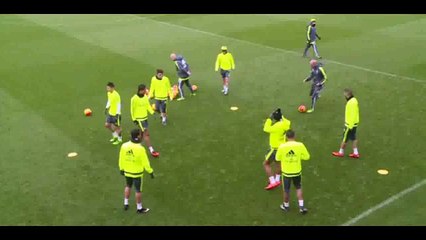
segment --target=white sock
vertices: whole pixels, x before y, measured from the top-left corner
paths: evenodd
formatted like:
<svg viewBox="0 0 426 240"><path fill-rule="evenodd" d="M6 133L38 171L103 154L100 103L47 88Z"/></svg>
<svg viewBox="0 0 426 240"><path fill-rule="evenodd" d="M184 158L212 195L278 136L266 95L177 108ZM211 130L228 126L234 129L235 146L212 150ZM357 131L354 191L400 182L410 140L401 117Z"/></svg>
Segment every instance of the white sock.
<svg viewBox="0 0 426 240"><path fill-rule="evenodd" d="M119 136L117 133L117 137L121 142L122 140L122 136Z"/></svg>
<svg viewBox="0 0 426 240"><path fill-rule="evenodd" d="M270 176L269 179L270 184L275 184L276 182L274 176Z"/></svg>
<svg viewBox="0 0 426 240"><path fill-rule="evenodd" d="M115 132L113 132L112 135L114 138L117 138L118 136L119 135Z"/></svg>
<svg viewBox="0 0 426 240"><path fill-rule="evenodd" d="M142 203L137 203L137 208L138 210L142 209Z"/></svg>
<svg viewBox="0 0 426 240"><path fill-rule="evenodd" d="M289 202L284 202L284 206L287 207L289 207Z"/></svg>
<svg viewBox="0 0 426 240"><path fill-rule="evenodd" d="M154 150L155 149L151 146L149 146L149 151L152 153Z"/></svg>
<svg viewBox="0 0 426 240"><path fill-rule="evenodd" d="M344 149L340 148L339 152L340 154L344 154Z"/></svg>
<svg viewBox="0 0 426 240"><path fill-rule="evenodd" d="M304 205L304 200L298 200L299 204L299 207L303 207Z"/></svg>
<svg viewBox="0 0 426 240"><path fill-rule="evenodd" d="M125 197L124 201L124 205L128 205L129 203L129 199L126 199Z"/></svg>
<svg viewBox="0 0 426 240"><path fill-rule="evenodd" d="M228 91L228 87L226 86L224 86L224 91L227 92Z"/></svg>
<svg viewBox="0 0 426 240"><path fill-rule="evenodd" d="M358 155L359 153L358 154L358 149L356 148L354 148L353 151L354 154Z"/></svg>
<svg viewBox="0 0 426 240"><path fill-rule="evenodd" d="M276 174L275 176L275 180L276 182L280 182L281 176L280 174Z"/></svg>
<svg viewBox="0 0 426 240"><path fill-rule="evenodd" d="M162 121L165 122L166 121L166 117L162 117Z"/></svg>

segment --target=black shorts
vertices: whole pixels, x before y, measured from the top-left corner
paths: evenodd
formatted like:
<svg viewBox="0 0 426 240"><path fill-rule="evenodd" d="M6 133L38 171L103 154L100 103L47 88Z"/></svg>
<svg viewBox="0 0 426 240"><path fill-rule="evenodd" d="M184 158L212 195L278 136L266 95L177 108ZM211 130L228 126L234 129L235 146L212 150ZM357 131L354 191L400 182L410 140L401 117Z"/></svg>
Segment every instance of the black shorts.
<svg viewBox="0 0 426 240"><path fill-rule="evenodd" d="M226 70L220 69L220 73L222 77L223 78L224 78L228 77L229 79L230 75L230 71L228 70Z"/></svg>
<svg viewBox="0 0 426 240"><path fill-rule="evenodd" d="M139 120L137 119L136 118L135 123L142 131L146 131L144 130L148 129L148 121L147 119L143 120Z"/></svg>
<svg viewBox="0 0 426 240"><path fill-rule="evenodd" d="M159 111L161 113L166 113L166 101L168 100L155 100L155 106L158 112Z"/></svg>
<svg viewBox="0 0 426 240"><path fill-rule="evenodd" d="M289 177L283 176L284 185L283 183L284 189L284 191L287 193L289 193L291 184L292 181L296 189L301 189L301 175L293 177Z"/></svg>
<svg viewBox="0 0 426 240"><path fill-rule="evenodd" d="M116 126L120 126L121 122L121 115L118 115L118 118L117 116L113 116L108 114L106 120L106 122L110 124L114 124Z"/></svg>
<svg viewBox="0 0 426 240"><path fill-rule="evenodd" d="M344 129L343 137L343 141L346 143L349 140L353 141L356 140L356 135L357 127L353 127L352 129L348 129L346 126Z"/></svg>
<svg viewBox="0 0 426 240"><path fill-rule="evenodd" d="M126 181L126 186L130 188L134 185L135 187L135 191L137 192L141 192L142 190L142 185L143 181L142 177L134 178L125 176L127 177L125 177Z"/></svg>
<svg viewBox="0 0 426 240"><path fill-rule="evenodd" d="M277 150L275 149L269 149L267 152L266 156L265 154L265 160L270 161L268 162L276 161L276 154Z"/></svg>

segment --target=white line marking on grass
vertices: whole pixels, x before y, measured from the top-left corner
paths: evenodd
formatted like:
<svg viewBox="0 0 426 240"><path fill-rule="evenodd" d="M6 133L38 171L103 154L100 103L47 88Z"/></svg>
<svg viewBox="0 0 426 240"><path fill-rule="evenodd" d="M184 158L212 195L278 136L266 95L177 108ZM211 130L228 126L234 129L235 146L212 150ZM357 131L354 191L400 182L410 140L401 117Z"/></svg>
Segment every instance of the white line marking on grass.
<svg viewBox="0 0 426 240"><path fill-rule="evenodd" d="M143 20L148 20L159 23L165 25L182 28L187 30L221 38L229 39L260 47L267 48L272 50L279 51L289 54L296 55L302 57L300 52L293 51L280 48L273 47L245 40L239 39L218 34L201 30L180 25L162 21L155 20L150 17L145 17L133 15L129 16ZM328 63L332 63L334 64L369 72L379 74L393 78L398 78L420 83L426 83L426 80L409 77L381 71L371 69L363 67L331 60L325 59Z"/></svg>
<svg viewBox="0 0 426 240"><path fill-rule="evenodd" d="M351 219L345 223L340 226L349 226L354 224L378 210L401 198L407 194L421 187L426 184L426 179L423 179L422 181L396 194L382 202L375 206L369 209L357 216Z"/></svg>

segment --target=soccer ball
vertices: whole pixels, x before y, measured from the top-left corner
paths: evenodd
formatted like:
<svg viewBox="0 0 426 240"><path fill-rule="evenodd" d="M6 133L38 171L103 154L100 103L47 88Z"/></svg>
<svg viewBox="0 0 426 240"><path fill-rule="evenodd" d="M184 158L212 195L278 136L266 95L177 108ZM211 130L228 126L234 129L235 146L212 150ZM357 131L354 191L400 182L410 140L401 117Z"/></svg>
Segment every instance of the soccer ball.
<svg viewBox="0 0 426 240"><path fill-rule="evenodd" d="M298 111L302 113L306 112L307 110L305 105L301 105L298 107Z"/></svg>
<svg viewBox="0 0 426 240"><path fill-rule="evenodd" d="M87 116L91 116L92 114L92 110L90 108L86 108L85 110L84 108L84 115Z"/></svg>
<svg viewBox="0 0 426 240"><path fill-rule="evenodd" d="M193 91L197 91L198 90L198 86L196 85L192 85L192 89Z"/></svg>

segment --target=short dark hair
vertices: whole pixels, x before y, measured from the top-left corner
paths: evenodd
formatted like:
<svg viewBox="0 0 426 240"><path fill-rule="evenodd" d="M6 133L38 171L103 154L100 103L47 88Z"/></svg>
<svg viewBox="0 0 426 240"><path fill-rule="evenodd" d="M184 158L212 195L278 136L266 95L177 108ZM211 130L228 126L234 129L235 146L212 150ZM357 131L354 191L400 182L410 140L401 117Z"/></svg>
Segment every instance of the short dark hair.
<svg viewBox="0 0 426 240"><path fill-rule="evenodd" d="M157 75L159 73L163 73L165 72L161 69L157 69L156 71Z"/></svg>
<svg viewBox="0 0 426 240"><path fill-rule="evenodd" d="M290 131L289 129L286 133L286 137L289 139L291 139L295 138L295 132L294 131L290 129Z"/></svg>
<svg viewBox="0 0 426 240"><path fill-rule="evenodd" d="M351 89L347 88L346 89L345 87L344 92L350 95L351 96L353 96L353 91Z"/></svg>
<svg viewBox="0 0 426 240"><path fill-rule="evenodd" d="M132 142L139 142L143 139L139 139L139 136L141 132L141 129L137 128L136 128L132 130L131 133L131 138Z"/></svg>
<svg viewBox="0 0 426 240"><path fill-rule="evenodd" d="M143 90L147 89L146 88L146 87L144 84L140 84L138 87L138 91Z"/></svg>
<svg viewBox="0 0 426 240"><path fill-rule="evenodd" d="M113 82L108 82L107 85L109 87L115 88L115 86Z"/></svg>

